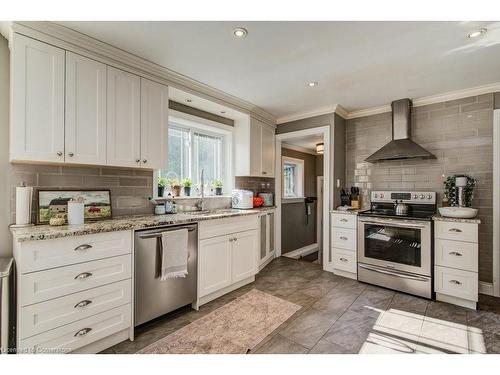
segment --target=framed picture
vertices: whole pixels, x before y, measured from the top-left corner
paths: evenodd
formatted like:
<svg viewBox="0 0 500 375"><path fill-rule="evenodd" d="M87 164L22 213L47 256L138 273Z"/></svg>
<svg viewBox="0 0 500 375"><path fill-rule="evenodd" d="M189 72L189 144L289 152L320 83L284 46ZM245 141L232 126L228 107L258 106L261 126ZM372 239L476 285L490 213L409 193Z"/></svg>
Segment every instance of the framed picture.
<svg viewBox="0 0 500 375"><path fill-rule="evenodd" d="M63 215L67 220L68 201L82 197L84 201L84 221L92 221L108 219L112 218L111 199L111 195L110 190L37 190L38 205L37 206L37 224L48 224L50 218L59 215Z"/></svg>

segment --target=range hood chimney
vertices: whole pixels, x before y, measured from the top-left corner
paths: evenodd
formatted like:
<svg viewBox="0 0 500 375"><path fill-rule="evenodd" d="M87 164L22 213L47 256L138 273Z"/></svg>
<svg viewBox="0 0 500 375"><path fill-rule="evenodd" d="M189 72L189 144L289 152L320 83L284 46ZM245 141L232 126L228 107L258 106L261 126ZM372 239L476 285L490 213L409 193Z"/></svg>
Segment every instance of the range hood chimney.
<svg viewBox="0 0 500 375"><path fill-rule="evenodd" d="M374 163L375 162L393 160L398 160L414 158L435 158L435 156L413 141L411 139L411 115L412 103L410 99L400 99L391 103L392 113L392 140L377 151L368 157L365 161Z"/></svg>

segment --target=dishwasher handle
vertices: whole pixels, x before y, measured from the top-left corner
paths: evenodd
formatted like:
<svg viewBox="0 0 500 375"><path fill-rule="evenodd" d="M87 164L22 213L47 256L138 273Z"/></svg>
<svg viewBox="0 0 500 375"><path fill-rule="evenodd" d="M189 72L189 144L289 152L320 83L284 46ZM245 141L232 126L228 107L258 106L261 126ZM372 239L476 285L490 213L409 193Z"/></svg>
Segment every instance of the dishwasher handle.
<svg viewBox="0 0 500 375"><path fill-rule="evenodd" d="M146 234L141 234L137 236L141 239L143 239L160 238L162 235L162 233L175 230L185 229L186 228L181 227L177 227L177 228L169 230L163 230L159 232L152 233ZM188 232L192 232L196 230L196 227L191 227L186 229L189 229L188 230Z"/></svg>

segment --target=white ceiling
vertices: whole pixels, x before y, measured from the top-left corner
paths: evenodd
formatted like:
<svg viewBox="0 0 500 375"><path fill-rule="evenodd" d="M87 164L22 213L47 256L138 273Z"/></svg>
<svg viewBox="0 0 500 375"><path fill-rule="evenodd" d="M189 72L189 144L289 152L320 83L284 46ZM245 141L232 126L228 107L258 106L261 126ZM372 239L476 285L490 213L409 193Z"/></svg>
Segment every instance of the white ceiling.
<svg viewBox="0 0 500 375"><path fill-rule="evenodd" d="M279 118L315 111L338 103L350 111L384 105L395 99L404 97L417 98L488 84L500 81L500 23L476 22L59 22L64 25L135 54L255 104ZM236 25L248 28L249 36L240 40L233 38L231 31ZM479 38L469 39L466 35L481 26L488 28L488 32ZM306 85L312 80L320 84L312 89Z"/></svg>
<svg viewBox="0 0 500 375"><path fill-rule="evenodd" d="M282 143L289 145L296 146L297 146L304 149L308 149L310 151L314 151L315 153L316 148L316 144L324 142L323 141L323 135L321 134L317 134L315 135L311 135L299 138L289 139L288 139Z"/></svg>

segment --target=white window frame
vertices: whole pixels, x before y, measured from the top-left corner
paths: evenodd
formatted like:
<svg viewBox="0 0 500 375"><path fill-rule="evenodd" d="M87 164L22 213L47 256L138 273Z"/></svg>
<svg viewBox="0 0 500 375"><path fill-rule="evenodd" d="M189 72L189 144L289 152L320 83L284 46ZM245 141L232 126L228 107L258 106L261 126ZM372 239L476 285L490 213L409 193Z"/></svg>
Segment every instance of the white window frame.
<svg viewBox="0 0 500 375"><path fill-rule="evenodd" d="M284 183L282 185L282 192L283 200L291 200L300 199L304 198L304 160L285 156L282 156L282 160L281 175L284 182L284 169L285 164L292 164L296 165L297 171L297 184L296 182L297 190L297 195L293 196L285 196L284 187Z"/></svg>
<svg viewBox="0 0 500 375"><path fill-rule="evenodd" d="M223 184L223 195L228 195L233 188L234 172L234 168L232 159L233 151L233 127L174 110L170 110L169 114L169 127L184 128L188 128L195 132L198 131L204 134L223 138L221 150L221 177ZM157 169L154 174L154 187L153 196L157 198L157 184L159 172ZM193 149L190 155L189 168L191 169L193 161ZM196 194L190 197L196 198ZM168 170L168 162L167 167Z"/></svg>

